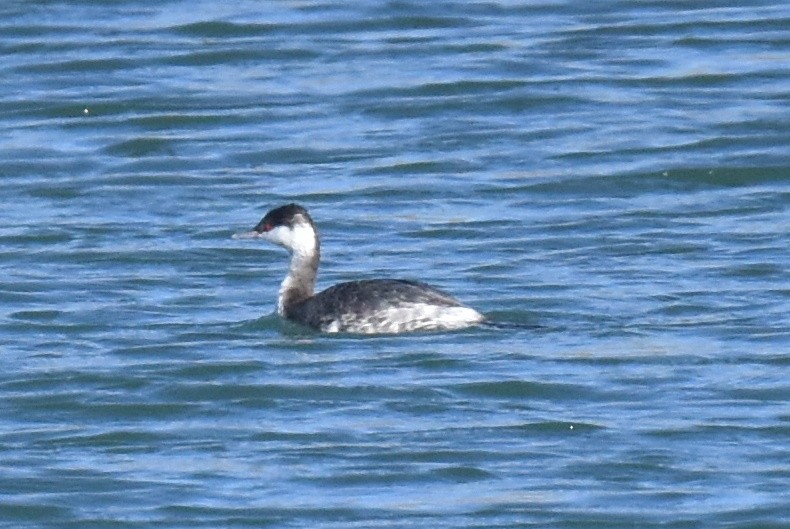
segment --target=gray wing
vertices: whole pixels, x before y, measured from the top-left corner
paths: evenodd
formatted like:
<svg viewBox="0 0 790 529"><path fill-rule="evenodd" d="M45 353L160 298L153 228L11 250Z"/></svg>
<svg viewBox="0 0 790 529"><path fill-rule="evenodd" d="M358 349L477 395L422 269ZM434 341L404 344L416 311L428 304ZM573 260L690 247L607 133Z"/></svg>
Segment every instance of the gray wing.
<svg viewBox="0 0 790 529"><path fill-rule="evenodd" d="M449 295L424 283L415 281L391 279L377 279L342 283L329 288L312 297L295 307L289 316L314 327L319 327L323 324L343 316L357 315L361 318L377 311L415 303L420 303L450 307L459 307L464 305Z"/></svg>

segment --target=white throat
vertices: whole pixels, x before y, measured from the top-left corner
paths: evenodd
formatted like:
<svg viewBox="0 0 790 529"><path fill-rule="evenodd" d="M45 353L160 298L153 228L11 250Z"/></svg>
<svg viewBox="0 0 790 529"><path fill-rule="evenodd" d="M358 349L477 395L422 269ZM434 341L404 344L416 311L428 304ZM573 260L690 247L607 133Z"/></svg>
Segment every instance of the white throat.
<svg viewBox="0 0 790 529"><path fill-rule="evenodd" d="M278 226L268 231L261 234L260 236L270 242L282 246L295 255L307 255L315 253L318 242L315 231L311 225L306 223L297 223L293 227L283 226Z"/></svg>
<svg viewBox="0 0 790 529"><path fill-rule="evenodd" d="M313 227L307 223L296 223L293 227L281 226L276 227L260 235L267 240L284 247L292 254L288 273L281 285L278 297L278 313L282 316L286 316L289 307L312 296L314 292L315 282L320 255L320 249L317 235Z"/></svg>

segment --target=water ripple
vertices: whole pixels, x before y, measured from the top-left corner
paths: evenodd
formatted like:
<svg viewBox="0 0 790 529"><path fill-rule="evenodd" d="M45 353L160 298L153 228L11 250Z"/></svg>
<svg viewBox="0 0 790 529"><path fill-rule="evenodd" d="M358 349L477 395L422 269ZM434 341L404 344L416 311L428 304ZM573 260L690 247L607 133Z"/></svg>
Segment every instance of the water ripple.
<svg viewBox="0 0 790 529"><path fill-rule="evenodd" d="M788 9L782 2L756 0L740 6L716 2L507 3L475 2L341 4L328 2L82 2L5 2L0 9L3 224L0 228L0 343L2 349L0 436L0 517L17 527L181 526L614 527L786 527L787 446L788 246ZM389 275L423 279L452 292L502 325L459 333L380 337L322 336L279 321L273 309L287 257L280 249L241 245L229 235L254 224L270 206L294 199L308 204L322 232L321 287L348 279Z"/></svg>

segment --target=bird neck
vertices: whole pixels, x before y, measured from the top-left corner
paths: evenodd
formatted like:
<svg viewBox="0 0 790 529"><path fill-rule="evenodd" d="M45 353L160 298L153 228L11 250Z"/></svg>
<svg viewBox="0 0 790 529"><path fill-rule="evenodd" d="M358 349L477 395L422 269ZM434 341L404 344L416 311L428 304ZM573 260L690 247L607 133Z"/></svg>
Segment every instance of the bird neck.
<svg viewBox="0 0 790 529"><path fill-rule="evenodd" d="M303 245L293 249L290 262L288 273L281 285L278 298L278 313L285 318L292 307L313 296L320 257L320 250L317 237L313 245Z"/></svg>

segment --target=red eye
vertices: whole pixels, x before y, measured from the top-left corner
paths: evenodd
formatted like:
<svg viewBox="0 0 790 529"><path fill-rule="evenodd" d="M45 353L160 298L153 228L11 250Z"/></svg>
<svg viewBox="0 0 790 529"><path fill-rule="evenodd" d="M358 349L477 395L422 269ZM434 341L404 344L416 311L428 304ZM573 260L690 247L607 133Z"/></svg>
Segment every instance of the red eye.
<svg viewBox="0 0 790 529"><path fill-rule="evenodd" d="M255 226L254 230L259 233L265 233L270 231L274 228L270 222L265 222L261 221L257 226Z"/></svg>

